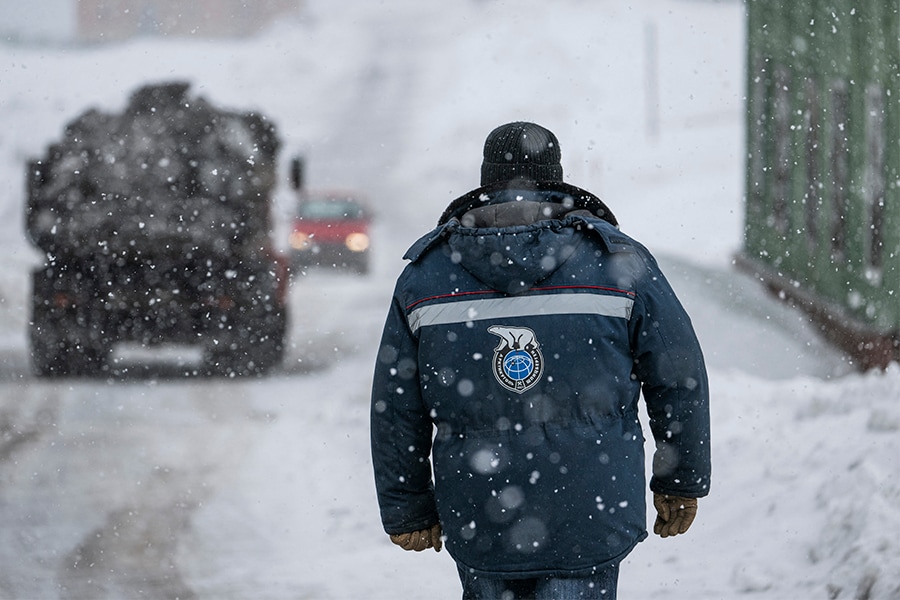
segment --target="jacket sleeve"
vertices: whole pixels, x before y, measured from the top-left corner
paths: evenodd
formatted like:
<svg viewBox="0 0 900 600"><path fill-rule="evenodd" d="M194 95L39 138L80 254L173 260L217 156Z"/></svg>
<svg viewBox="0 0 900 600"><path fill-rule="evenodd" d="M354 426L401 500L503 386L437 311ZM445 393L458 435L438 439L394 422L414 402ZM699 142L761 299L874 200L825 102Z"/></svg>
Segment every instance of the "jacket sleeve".
<svg viewBox="0 0 900 600"><path fill-rule="evenodd" d="M641 383L649 417L651 431L656 444L650 487L653 492L688 497L701 497L708 494L711 474L709 401L708 378L701 349L689 317L652 257L646 252L642 259L644 271L638 278L635 305L630 323L635 374Z"/></svg>
<svg viewBox="0 0 900 600"><path fill-rule="evenodd" d="M432 444L433 426L429 413L422 400L418 377L417 343L409 327L402 307L395 296L387 318L375 366L370 413L371 448L376 487L383 526L388 534L404 533L429 528L439 522L434 498L430 456Z"/></svg>

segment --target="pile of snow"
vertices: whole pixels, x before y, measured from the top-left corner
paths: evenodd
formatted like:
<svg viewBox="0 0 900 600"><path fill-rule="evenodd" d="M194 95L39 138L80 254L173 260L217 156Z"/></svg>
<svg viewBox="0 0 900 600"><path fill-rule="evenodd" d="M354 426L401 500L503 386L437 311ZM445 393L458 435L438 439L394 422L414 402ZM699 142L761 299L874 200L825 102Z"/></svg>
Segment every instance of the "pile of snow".
<svg viewBox="0 0 900 600"><path fill-rule="evenodd" d="M41 159L30 162L28 230L32 238L45 252L94 252L99 248L127 251L140 247L152 252L164 237L174 236L201 246L216 245L223 252L255 233L256 239L269 233L269 201L276 179L275 158L279 142L272 124L259 114L219 110L204 98L188 95L189 83L177 82L144 86L132 93L125 109L118 114L89 109L67 124L62 139L50 145Z"/></svg>
<svg viewBox="0 0 900 600"><path fill-rule="evenodd" d="M773 382L739 373L714 372L714 464L717 486L710 497L702 502L696 532L701 537L691 555L701 565L681 577L695 580L679 584L721 594L758 593L760 598L896 598L900 590L900 563L896 560L900 546L900 517L895 508L900 500L896 461L900 446L900 369L895 364L885 373L849 374L831 382L802 376ZM661 560L676 560L673 554L663 554ZM633 560L640 565L645 557L635 556Z"/></svg>

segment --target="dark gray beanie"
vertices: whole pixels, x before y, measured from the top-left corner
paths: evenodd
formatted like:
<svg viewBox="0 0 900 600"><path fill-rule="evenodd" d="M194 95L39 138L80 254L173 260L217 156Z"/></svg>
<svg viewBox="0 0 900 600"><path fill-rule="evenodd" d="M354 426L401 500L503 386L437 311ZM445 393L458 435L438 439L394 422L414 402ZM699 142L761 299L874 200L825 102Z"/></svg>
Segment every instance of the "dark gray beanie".
<svg viewBox="0 0 900 600"><path fill-rule="evenodd" d="M556 136L549 130L536 124L528 122L514 122L497 127L487 136L484 147L481 180L481 186L522 177L537 181L562 181L561 151Z"/></svg>

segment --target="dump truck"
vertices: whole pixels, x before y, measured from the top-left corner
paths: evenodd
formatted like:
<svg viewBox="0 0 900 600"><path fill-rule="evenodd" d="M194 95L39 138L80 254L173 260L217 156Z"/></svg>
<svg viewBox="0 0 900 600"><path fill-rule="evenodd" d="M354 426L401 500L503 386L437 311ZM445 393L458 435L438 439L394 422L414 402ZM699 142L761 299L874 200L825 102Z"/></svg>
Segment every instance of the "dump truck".
<svg viewBox="0 0 900 600"><path fill-rule="evenodd" d="M147 85L135 91L122 112L110 113L91 108L66 125L62 139L48 146L45 156L28 161L26 225L27 235L44 256L44 263L34 271L30 331L32 365L39 376L101 375L110 372L110 354L119 343L143 346L190 345L201 350L203 372L231 376L262 374L282 360L287 324L287 259L274 247L270 207L275 185L279 142L274 124L262 114L219 109L204 98L190 94L190 84L182 81Z"/></svg>

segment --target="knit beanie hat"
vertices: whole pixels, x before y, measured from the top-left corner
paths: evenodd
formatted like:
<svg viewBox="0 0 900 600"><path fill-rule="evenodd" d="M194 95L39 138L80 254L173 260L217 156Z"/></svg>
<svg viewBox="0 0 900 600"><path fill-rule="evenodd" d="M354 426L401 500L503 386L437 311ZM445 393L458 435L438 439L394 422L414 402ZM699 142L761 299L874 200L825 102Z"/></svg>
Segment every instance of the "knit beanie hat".
<svg viewBox="0 0 900 600"><path fill-rule="evenodd" d="M502 181L508 181L521 176L536 181L562 181L561 151L556 136L550 131L539 125L528 122L514 122L497 127L487 136L484 147L481 181L482 186Z"/></svg>

